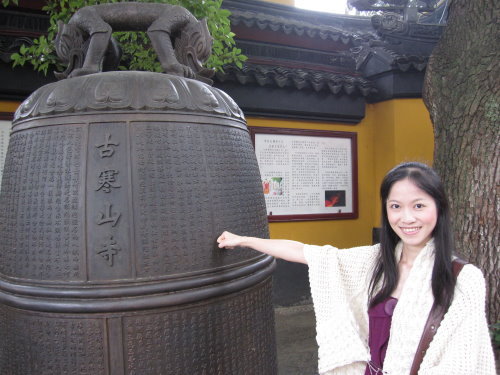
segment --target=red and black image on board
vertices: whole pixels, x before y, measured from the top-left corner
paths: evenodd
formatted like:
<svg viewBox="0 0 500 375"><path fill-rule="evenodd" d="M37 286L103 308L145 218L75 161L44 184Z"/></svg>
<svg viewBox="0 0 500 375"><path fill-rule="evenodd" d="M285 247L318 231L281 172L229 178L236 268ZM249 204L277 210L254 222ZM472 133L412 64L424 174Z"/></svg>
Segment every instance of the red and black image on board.
<svg viewBox="0 0 500 375"><path fill-rule="evenodd" d="M346 191L344 190L326 190L325 193L325 207L345 207L346 203Z"/></svg>

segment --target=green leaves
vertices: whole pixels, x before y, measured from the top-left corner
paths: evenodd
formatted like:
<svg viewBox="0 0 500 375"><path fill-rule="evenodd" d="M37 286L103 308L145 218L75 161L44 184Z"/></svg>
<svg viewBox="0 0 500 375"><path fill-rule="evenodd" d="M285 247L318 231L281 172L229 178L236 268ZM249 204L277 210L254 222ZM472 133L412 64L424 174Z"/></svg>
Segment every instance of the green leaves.
<svg viewBox="0 0 500 375"><path fill-rule="evenodd" d="M33 41L33 44L29 46L25 45L21 45L19 52L11 55L11 59L13 62L13 66L22 66L27 63L31 63L36 71L41 71L46 75L50 67L59 67L55 53L54 53L52 45L44 35Z"/></svg>
<svg viewBox="0 0 500 375"><path fill-rule="evenodd" d="M490 328L490 333L493 345L496 350L499 350L500 348L500 321L496 323L491 325Z"/></svg>
<svg viewBox="0 0 500 375"><path fill-rule="evenodd" d="M149 2L166 3L186 7L197 19L207 18L208 28L214 40L212 54L206 63L207 67L213 68L219 71L223 71L223 66L227 64L234 64L241 68L247 57L242 54L240 49L236 48L234 38L235 34L230 29L229 11L221 8L222 0L135 0L141 2ZM53 41L57 32L57 21L60 20L66 23L77 10L85 6L106 3L117 3L123 0L48 0L43 9L50 15L50 26L47 32L47 36L42 36L34 40L31 46L22 45L18 53L11 55L13 66L22 66L26 64L31 64L35 70L47 73L49 69L63 70L58 62L53 46ZM123 55L119 70L140 70L162 72L160 64L146 34L142 32L121 32L112 34L119 42L123 51ZM4 7L10 4L17 4L18 0L1 0Z"/></svg>
<svg viewBox="0 0 500 375"><path fill-rule="evenodd" d="M4 7L6 7L10 5L18 5L18 0L2 0L1 2Z"/></svg>
<svg viewBox="0 0 500 375"><path fill-rule="evenodd" d="M162 70L161 66L147 36L145 32L118 32L113 34L121 46L123 54L121 64L119 67L120 70L137 70L146 71L161 72Z"/></svg>

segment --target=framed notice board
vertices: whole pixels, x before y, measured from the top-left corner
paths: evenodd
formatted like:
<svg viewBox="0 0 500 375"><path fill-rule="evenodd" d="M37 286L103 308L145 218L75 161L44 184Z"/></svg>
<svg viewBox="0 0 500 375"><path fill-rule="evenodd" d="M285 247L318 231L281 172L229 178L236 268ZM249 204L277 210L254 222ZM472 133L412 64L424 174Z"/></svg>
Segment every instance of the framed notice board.
<svg viewBox="0 0 500 375"><path fill-rule="evenodd" d="M7 150L9 142L11 128L11 124L13 117L13 113L0 112L0 186L3 173L3 169Z"/></svg>
<svg viewBox="0 0 500 375"><path fill-rule="evenodd" d="M249 127L260 170L269 222L288 221L346 219L358 218L357 143L357 134L353 132L321 131L317 130Z"/></svg>

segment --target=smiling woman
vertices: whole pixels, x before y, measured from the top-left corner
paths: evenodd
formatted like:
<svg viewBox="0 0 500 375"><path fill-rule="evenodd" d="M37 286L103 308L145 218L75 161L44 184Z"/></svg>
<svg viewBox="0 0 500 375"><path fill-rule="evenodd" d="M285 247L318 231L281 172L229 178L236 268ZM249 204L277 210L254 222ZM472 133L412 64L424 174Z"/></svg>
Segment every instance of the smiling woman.
<svg viewBox="0 0 500 375"><path fill-rule="evenodd" d="M386 174L381 185L382 223L380 244L341 250L330 245L322 246L307 245L293 241L244 237L225 232L217 239L220 248L248 247L289 261L307 264L317 324L319 371L321 375L373 374L410 375L449 374L495 375L494 360L485 315L485 282L480 270L471 264L465 265L457 278L452 270L454 262L454 247L451 229L449 207L441 180L434 170L425 164L410 162L398 165ZM419 341L428 332L424 327L432 309L447 312L428 349L422 359Z"/></svg>

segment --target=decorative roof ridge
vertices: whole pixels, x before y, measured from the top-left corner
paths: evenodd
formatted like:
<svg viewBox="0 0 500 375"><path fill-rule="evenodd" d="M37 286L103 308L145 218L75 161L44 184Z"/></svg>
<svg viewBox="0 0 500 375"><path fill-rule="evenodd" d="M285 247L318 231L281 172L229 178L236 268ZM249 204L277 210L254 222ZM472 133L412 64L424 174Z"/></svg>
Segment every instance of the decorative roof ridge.
<svg viewBox="0 0 500 375"><path fill-rule="evenodd" d="M405 55L398 55L392 63L392 66L395 67L404 72L408 71L411 67L419 71L424 71L428 64L429 56Z"/></svg>
<svg viewBox="0 0 500 375"><path fill-rule="evenodd" d="M401 14L390 12L385 12L382 14L378 14L371 17L372 24L378 35L384 40L388 38L398 38L417 39L422 43L435 43L440 37L444 29L445 25L441 24L433 24L421 23L413 21L406 21Z"/></svg>
<svg viewBox="0 0 500 375"><path fill-rule="evenodd" d="M241 70L233 65L228 65L224 67L224 73L219 72L215 75L220 82L231 81L235 81L242 85L255 84L262 86L276 86L281 88L292 87L298 90L313 90L317 92L324 90L328 90L334 94L339 94L342 92L348 95L356 95L360 94L365 97L376 92L373 83L361 77L356 77L351 75L300 68L293 68L274 65L254 64L246 63Z"/></svg>
<svg viewBox="0 0 500 375"><path fill-rule="evenodd" d="M50 24L49 16L45 14L31 13L24 13L18 10L6 9L0 9L0 28L2 32L9 31L22 31L25 36L27 33L31 36L37 36L48 33L46 32Z"/></svg>
<svg viewBox="0 0 500 375"><path fill-rule="evenodd" d="M374 45L370 46L367 46L352 48L351 51L355 56L356 64L356 71L362 71L367 61L375 55L381 60L388 64L389 70L398 70L405 72L412 68L420 72L426 69L429 59L429 55L402 54L390 49L386 46L382 45Z"/></svg>
<svg viewBox="0 0 500 375"><path fill-rule="evenodd" d="M361 41L365 41L379 38L373 33L367 33L363 35L332 26L323 24L318 24L289 18L282 16L272 15L260 12L247 10L231 9L231 13L230 20L233 25L243 25L250 28L255 27L262 30L269 29L274 32L279 31L283 32L288 35L294 33L299 36L307 36L311 38L319 38L323 40L331 39L335 42L341 41L345 45L353 45L357 44Z"/></svg>

